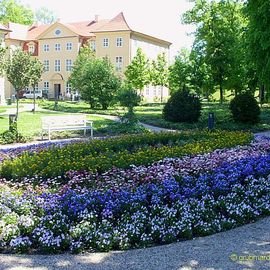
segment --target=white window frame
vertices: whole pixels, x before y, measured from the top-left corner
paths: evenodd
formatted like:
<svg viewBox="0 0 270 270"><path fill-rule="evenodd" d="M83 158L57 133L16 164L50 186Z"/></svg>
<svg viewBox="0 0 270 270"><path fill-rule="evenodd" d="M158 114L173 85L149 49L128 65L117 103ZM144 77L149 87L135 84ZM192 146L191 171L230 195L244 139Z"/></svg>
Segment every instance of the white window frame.
<svg viewBox="0 0 270 270"><path fill-rule="evenodd" d="M67 94L70 95L72 90L71 86L69 82L66 82L66 96Z"/></svg>
<svg viewBox="0 0 270 270"><path fill-rule="evenodd" d="M108 48L109 46L109 38L103 38L103 46L104 48Z"/></svg>
<svg viewBox="0 0 270 270"><path fill-rule="evenodd" d="M146 94L146 95L150 95L150 90L149 86L146 86L146 92L145 90Z"/></svg>
<svg viewBox="0 0 270 270"><path fill-rule="evenodd" d="M123 38L121 37L117 37L116 40L116 47L122 47L123 45Z"/></svg>
<svg viewBox="0 0 270 270"><path fill-rule="evenodd" d="M116 66L116 71L122 71L123 65L123 57L121 56L116 56L116 60L115 61L116 65L115 68Z"/></svg>
<svg viewBox="0 0 270 270"><path fill-rule="evenodd" d="M29 44L28 47L28 51L31 55L32 54L35 52L35 45L33 44Z"/></svg>
<svg viewBox="0 0 270 270"><path fill-rule="evenodd" d="M34 84L33 92L37 93L39 89L39 87L37 83L35 86Z"/></svg>
<svg viewBox="0 0 270 270"><path fill-rule="evenodd" d="M44 44L43 47L43 51L45 52L49 52L49 44Z"/></svg>
<svg viewBox="0 0 270 270"><path fill-rule="evenodd" d="M44 71L47 72L49 71L49 60L44 60Z"/></svg>
<svg viewBox="0 0 270 270"><path fill-rule="evenodd" d="M60 72L61 70L61 61L59 60L55 60L55 72Z"/></svg>
<svg viewBox="0 0 270 270"><path fill-rule="evenodd" d="M49 81L44 81L44 91L49 92Z"/></svg>
<svg viewBox="0 0 270 270"><path fill-rule="evenodd" d="M90 41L89 45L91 50L96 51L96 41L94 40L90 40Z"/></svg>
<svg viewBox="0 0 270 270"><path fill-rule="evenodd" d="M66 59L66 71L71 71L72 69L72 60L70 59Z"/></svg>
<svg viewBox="0 0 270 270"><path fill-rule="evenodd" d="M55 46L55 51L61 51L61 44L60 43L56 43Z"/></svg>
<svg viewBox="0 0 270 270"><path fill-rule="evenodd" d="M66 49L67 51L71 51L73 46L72 42L67 42L66 45Z"/></svg>

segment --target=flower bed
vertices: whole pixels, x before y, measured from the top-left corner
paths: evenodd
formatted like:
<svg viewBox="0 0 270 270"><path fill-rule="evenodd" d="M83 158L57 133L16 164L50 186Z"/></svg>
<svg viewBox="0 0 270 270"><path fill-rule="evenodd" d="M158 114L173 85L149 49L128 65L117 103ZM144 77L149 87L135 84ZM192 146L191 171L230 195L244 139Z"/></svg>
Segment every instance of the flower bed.
<svg viewBox="0 0 270 270"><path fill-rule="evenodd" d="M128 136L89 143L80 143L68 145L61 147L53 147L34 153L25 152L20 156L11 160L5 160L0 168L0 177L8 179L16 179L28 176L54 177L59 176L63 177L66 172L70 170L86 170L94 172L104 172L114 166L121 168L128 168L131 164L136 165L146 165L164 158L165 157L176 157L191 154L195 154L209 152L218 148L232 147L238 144L242 145L251 141L252 137L251 133L235 132L210 132L205 131L201 132L166 133L156 134L149 134L137 136Z"/></svg>
<svg viewBox="0 0 270 270"><path fill-rule="evenodd" d="M262 138L249 144L228 149L216 150L206 153L173 158L165 158L146 166L132 166L126 169L112 168L105 172L101 173L85 171L67 171L65 178L59 177L49 179L29 177L12 182L2 179L0 187L0 246L3 250L56 252L67 251L78 252L84 250L98 250L105 251L115 249L123 249L148 246L173 242L211 234L229 229L255 220L270 213L270 141Z"/></svg>

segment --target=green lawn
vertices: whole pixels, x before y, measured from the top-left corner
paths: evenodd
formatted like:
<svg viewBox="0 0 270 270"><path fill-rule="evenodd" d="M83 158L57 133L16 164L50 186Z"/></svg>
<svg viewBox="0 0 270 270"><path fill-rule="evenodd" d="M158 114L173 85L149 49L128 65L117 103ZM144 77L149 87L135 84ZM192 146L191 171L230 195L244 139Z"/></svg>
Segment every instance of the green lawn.
<svg viewBox="0 0 270 270"><path fill-rule="evenodd" d="M190 129L200 129L207 128L208 124L208 112L215 112L215 127L219 129L230 130L249 130L255 132L270 130L270 108L265 105L262 109L261 118L261 122L254 126L246 124L235 123L232 119L228 102L221 105L217 102L204 102L203 105L202 115L198 123L191 124L181 123L173 123L163 120L162 115L162 111L163 105L159 104L148 104L141 106L135 108L136 113L140 121L146 123L157 126L166 128L183 130ZM125 112L122 107L113 107L106 110L90 110L88 104L83 102L76 103L66 102L59 102L58 109L62 111L71 112L95 113L100 114L104 114L121 115ZM53 109L54 102L44 101L42 107L49 109Z"/></svg>
<svg viewBox="0 0 270 270"><path fill-rule="evenodd" d="M67 113L57 112L37 112L34 114L31 112L23 112L19 114L18 125L18 129L21 134L29 138L37 137L39 138L40 137L41 127L41 117L44 116L63 115ZM102 130L112 124L113 124L113 121L104 119L105 118L100 117L88 116L88 120L90 120L94 121L94 131L99 132L97 131ZM0 116L0 133L1 133L8 129L8 116ZM65 132L61 133L53 133L55 138L57 136L66 137L72 134L78 134L78 132ZM79 132L80 135L83 132Z"/></svg>

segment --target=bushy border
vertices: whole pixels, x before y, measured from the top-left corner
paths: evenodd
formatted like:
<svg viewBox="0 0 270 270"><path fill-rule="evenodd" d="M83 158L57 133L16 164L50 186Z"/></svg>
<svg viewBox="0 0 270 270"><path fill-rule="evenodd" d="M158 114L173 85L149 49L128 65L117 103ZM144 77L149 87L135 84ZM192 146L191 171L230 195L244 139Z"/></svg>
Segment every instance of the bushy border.
<svg viewBox="0 0 270 270"><path fill-rule="evenodd" d="M155 161L161 160L165 157L179 157L184 155L201 153L213 151L213 149L231 147L249 143L253 137L250 133L236 132L219 132L221 131L211 132L204 131L202 132L190 132L176 133L150 134L135 136L128 136L89 143L80 143L64 146L60 148L54 147L49 149L45 149L37 153L25 153L18 157L11 160L5 160L1 166L0 171L1 178L12 179L16 179L28 176L40 176L45 178L58 176L63 177L68 170L86 170L94 172L103 172L115 166L121 168L127 168L131 165L147 165Z"/></svg>

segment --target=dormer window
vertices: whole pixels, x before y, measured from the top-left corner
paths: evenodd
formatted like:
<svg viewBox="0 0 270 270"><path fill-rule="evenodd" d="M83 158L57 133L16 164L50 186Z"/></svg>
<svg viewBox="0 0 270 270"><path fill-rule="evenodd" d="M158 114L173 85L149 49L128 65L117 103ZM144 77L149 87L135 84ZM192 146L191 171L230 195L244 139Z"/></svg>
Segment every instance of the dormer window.
<svg viewBox="0 0 270 270"><path fill-rule="evenodd" d="M31 55L32 54L35 52L35 45L33 44L29 44L28 47L28 51Z"/></svg>

